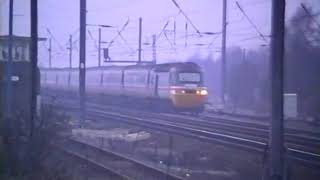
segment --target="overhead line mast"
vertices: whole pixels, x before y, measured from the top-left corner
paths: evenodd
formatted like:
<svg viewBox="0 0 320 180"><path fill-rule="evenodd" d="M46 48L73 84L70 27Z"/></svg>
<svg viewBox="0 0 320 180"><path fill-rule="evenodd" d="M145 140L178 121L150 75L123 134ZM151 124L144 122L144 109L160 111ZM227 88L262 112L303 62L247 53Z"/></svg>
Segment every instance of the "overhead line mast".
<svg viewBox="0 0 320 180"><path fill-rule="evenodd" d="M222 105L225 106L226 85L226 48L226 40L227 24L226 20L227 16L227 0L223 0L222 20L222 37L221 60L222 58L221 67L221 97Z"/></svg>
<svg viewBox="0 0 320 180"><path fill-rule="evenodd" d="M272 114L270 133L270 163L270 180L280 180L284 179L283 175L284 157L284 136L283 134L284 130L283 123L284 117L283 100L284 92L283 88L284 80L284 43L285 21L285 0L272 0L272 12L271 45L271 54L270 58L271 64L271 96L271 116Z"/></svg>
<svg viewBox="0 0 320 180"><path fill-rule="evenodd" d="M80 119L81 121L80 124L82 128L84 124L83 124L86 118L86 103L85 105L86 97L86 93L85 89L86 83L86 37L86 0L80 0L80 46L79 57L80 55L79 64L79 85L80 105Z"/></svg>

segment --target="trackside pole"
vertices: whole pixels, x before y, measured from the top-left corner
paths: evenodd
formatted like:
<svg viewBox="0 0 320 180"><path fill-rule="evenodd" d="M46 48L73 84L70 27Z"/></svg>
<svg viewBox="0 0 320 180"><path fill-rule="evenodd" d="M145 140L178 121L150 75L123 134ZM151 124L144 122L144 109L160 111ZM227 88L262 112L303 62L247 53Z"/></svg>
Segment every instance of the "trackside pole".
<svg viewBox="0 0 320 180"><path fill-rule="evenodd" d="M31 36L30 57L31 63L31 68L32 84L31 88L32 88L31 101L31 105L30 130L30 136L33 136L34 126L35 121L37 116L37 96L39 92L39 86L38 82L40 79L38 72L38 21L38 0L33 0L31 1L30 2L31 24L30 28Z"/></svg>
<svg viewBox="0 0 320 180"><path fill-rule="evenodd" d="M139 40L138 44L139 42L138 47L139 47L138 50L138 63L141 63L141 59L142 47L141 48L142 44L142 18L139 18Z"/></svg>
<svg viewBox="0 0 320 180"><path fill-rule="evenodd" d="M13 110L12 85L12 81L11 79L12 75L13 61L12 63L13 57L12 53L13 39L13 7L14 3L13 0L9 0L9 28L8 49L8 62L6 63L5 74L5 80L6 82L4 100L5 98L5 106L4 108L5 110L3 115L4 119L4 134L3 141L6 154L5 158L6 168L6 173L10 174L14 172L15 170L14 166L15 166L14 143L12 140L14 138L13 133L14 128L12 123L13 117Z"/></svg>
<svg viewBox="0 0 320 180"><path fill-rule="evenodd" d="M270 159L269 163L270 167L270 180L282 180L283 178L284 153L283 120L283 96L284 92L283 89L284 55L284 40L285 18L285 0L272 0L272 12L271 53L271 88L271 113L272 115L270 133Z"/></svg>
<svg viewBox="0 0 320 180"><path fill-rule="evenodd" d="M157 54L156 43L157 39L156 41L156 36L155 33L152 37L153 41L152 42L152 60L153 64L156 64L157 60Z"/></svg>
<svg viewBox="0 0 320 180"><path fill-rule="evenodd" d="M223 0L222 20L222 40L221 57L221 94L221 99L223 107L224 108L225 108L225 104L226 86L226 36L227 30L226 32L227 26L227 21L226 23L227 13L227 0Z"/></svg>
<svg viewBox="0 0 320 180"><path fill-rule="evenodd" d="M101 28L99 28L98 35L98 67L101 67Z"/></svg>
<svg viewBox="0 0 320 180"><path fill-rule="evenodd" d="M86 98L86 94L85 90L86 82L85 75L86 77L86 0L80 0L80 49L79 53L80 57L79 62L79 85L80 105L80 123L81 127L82 127L86 117L86 108L85 104Z"/></svg>

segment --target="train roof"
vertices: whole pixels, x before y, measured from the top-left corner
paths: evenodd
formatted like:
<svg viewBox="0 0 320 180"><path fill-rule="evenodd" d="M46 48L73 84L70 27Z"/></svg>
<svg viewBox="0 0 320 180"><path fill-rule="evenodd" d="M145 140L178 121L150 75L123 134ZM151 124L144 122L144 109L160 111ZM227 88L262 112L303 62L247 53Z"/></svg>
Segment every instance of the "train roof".
<svg viewBox="0 0 320 180"><path fill-rule="evenodd" d="M156 65L154 68L155 71L161 72L173 70L191 70L191 69L195 70L199 70L201 69L200 66L199 67L196 63L190 62L181 62L177 63L168 63Z"/></svg>
<svg viewBox="0 0 320 180"><path fill-rule="evenodd" d="M173 69L176 70L183 70L185 69L192 70L190 69L199 71L201 70L200 66L195 63L191 62L178 62L177 63L173 63L153 64L134 65L124 66L112 66L92 67L87 67L86 69L90 71L91 70L131 70L129 69L136 70L141 70L143 69L148 70L152 70L152 69L157 72L167 72ZM66 71L64 70L72 71L76 71L79 69L77 68L50 68L41 68L41 70L48 71Z"/></svg>
<svg viewBox="0 0 320 180"><path fill-rule="evenodd" d="M169 71L173 69L178 69L176 70L183 69L195 69L200 70L201 68L196 63L190 62L179 62L177 63L172 63L154 64L133 65L127 66L123 66L121 67L125 70L135 69L139 70L143 69L150 70L152 69L157 72L164 72Z"/></svg>

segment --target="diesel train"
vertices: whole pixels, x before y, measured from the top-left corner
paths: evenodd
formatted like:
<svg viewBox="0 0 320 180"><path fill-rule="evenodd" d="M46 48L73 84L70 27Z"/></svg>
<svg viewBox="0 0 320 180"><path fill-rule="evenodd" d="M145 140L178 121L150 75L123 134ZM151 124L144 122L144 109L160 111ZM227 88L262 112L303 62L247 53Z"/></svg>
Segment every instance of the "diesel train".
<svg viewBox="0 0 320 180"><path fill-rule="evenodd" d="M162 102L167 104L164 105L171 108L175 111L180 111L196 113L200 113L204 110L204 106L207 101L208 93L207 89L204 85L202 70L197 64L189 62L183 62L181 63L170 63L150 65L111 66L101 67L89 67L86 71L86 91L90 93L98 93L117 97L121 96L143 100L146 100L154 106L163 106ZM77 91L79 87L79 73L78 68L56 68L52 69L41 69L41 85L43 88L58 89L70 91Z"/></svg>

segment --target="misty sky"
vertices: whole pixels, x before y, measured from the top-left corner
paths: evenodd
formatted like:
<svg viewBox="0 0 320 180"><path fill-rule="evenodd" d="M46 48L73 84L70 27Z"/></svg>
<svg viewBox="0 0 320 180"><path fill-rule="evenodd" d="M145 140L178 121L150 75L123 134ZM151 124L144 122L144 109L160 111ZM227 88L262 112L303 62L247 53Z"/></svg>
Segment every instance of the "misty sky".
<svg viewBox="0 0 320 180"><path fill-rule="evenodd" d="M139 17L143 17L143 43L152 43L152 34L159 34L168 20L167 30L173 30L174 20L176 23L177 30L176 37L176 45L174 45L173 36L173 32L167 31L167 38L163 35L157 40L157 53L159 62L174 61L182 61L195 54L206 58L211 52L216 59L220 56L221 39L221 35L197 37L196 32L189 23L188 35L188 45L185 49L185 26L186 20L183 16L170 0L87 0L87 24L104 24L113 26L116 28L104 28L102 31L103 41L109 41L118 34L116 33L128 19L130 23L122 33L125 40L118 38L110 48L110 56L115 60L137 60L138 38L138 21ZM73 65L77 66L78 62L79 32L79 0L39 0L39 31L41 37L50 37L47 28L53 34L53 66L68 66L68 55L67 44L70 33L73 35L74 45ZM222 0L177 0L182 9L201 32L221 32ZM227 46L240 46L247 49L259 48L263 44L269 44L259 37L256 31L243 15L236 5L236 0L228 0L228 23ZM238 0L239 3L260 31L265 35L270 35L270 22L271 0ZM27 36L29 33L29 0L15 0L14 34ZM98 31L97 27L88 26L87 41L87 62L88 66L93 66L97 64L97 50L96 46L98 38ZM311 4L317 12L320 11L320 0L287 0L287 20L302 3ZM9 0L0 0L0 34L7 34L8 20L8 10ZM39 43L39 64L43 66L48 66L48 42ZM151 60L152 56L152 50L151 45L143 45L143 60ZM101 46L106 47L108 43Z"/></svg>

